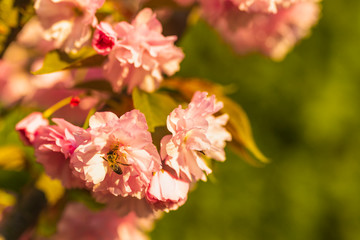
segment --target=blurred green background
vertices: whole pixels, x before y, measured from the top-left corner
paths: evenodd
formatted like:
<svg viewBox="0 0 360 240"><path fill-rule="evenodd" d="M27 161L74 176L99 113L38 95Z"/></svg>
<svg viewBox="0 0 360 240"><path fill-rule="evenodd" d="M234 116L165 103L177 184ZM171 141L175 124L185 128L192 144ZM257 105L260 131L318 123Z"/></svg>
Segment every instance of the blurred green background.
<svg viewBox="0 0 360 240"><path fill-rule="evenodd" d="M157 224L155 230L151 233L152 239L183 239L302 240L325 240L360 239L360 123L360 94L360 64L359 60L360 46L360 0L351 0L343 3L338 1L324 1L322 16L318 25L314 28L310 37L300 42L295 48L283 61L278 63L257 55L242 57L235 56L216 34L204 22L199 22L187 31L180 43L186 54L179 76L190 77L203 77L222 84L236 84L237 90L232 96L246 111L252 124L255 139L263 153L271 159L271 163L262 168L256 168L245 163L229 150L226 163L217 163L214 170L215 182L200 183L195 191L190 194L187 203L178 210L165 215Z"/></svg>

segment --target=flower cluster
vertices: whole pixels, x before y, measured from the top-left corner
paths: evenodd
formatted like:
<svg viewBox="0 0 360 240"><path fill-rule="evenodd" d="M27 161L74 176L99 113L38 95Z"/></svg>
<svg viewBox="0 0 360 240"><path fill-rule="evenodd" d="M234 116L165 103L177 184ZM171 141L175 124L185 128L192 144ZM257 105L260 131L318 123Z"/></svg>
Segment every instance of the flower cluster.
<svg viewBox="0 0 360 240"><path fill-rule="evenodd" d="M204 16L209 23L216 28L228 43L239 53L244 54L256 51L260 52L274 59L279 60L283 59L289 50L295 45L297 41L304 37L309 33L309 29L317 22L320 10L316 0L199 0L202 10Z"/></svg>
<svg viewBox="0 0 360 240"><path fill-rule="evenodd" d="M10 109L22 105L39 108L16 124L16 128L24 144L33 147L36 162L43 166L43 171L66 189L78 189L96 205L101 205L96 213L64 197L66 205L54 239L145 239L139 219L146 219L147 226L162 213L177 209L187 201L189 192L200 180L205 181L212 170L212 163L225 161L225 145L233 139L241 150L256 151L256 147L251 136L250 126L243 134L234 119L247 120L240 107L225 96L223 88L200 80L188 80L187 86L181 78L165 79L179 70L185 53L174 44L181 34L166 36L162 33L172 32L160 23L172 12L167 9L158 11L140 7L149 0L122 1L87 0L34 0L35 14L20 32L15 43L0 49L0 54L5 56L0 61L0 105ZM319 8L314 0L173 0L185 8L197 3L203 16L240 53L258 51L279 60L301 38L305 36L318 17ZM240 116L231 119L226 110ZM199 89L216 93L217 97ZM34 75L28 74L30 68ZM225 104L231 103L227 110Z"/></svg>
<svg viewBox="0 0 360 240"><path fill-rule="evenodd" d="M34 145L36 160L43 165L47 174L52 177L60 179L64 186L68 188L85 188L91 191L95 198L103 202L111 203L120 199L129 198L130 202L145 198L150 209L167 211L176 209L186 202L190 184L200 180L206 180L206 175L212 172L206 161L211 158L220 161L225 161L224 147L226 141L231 141L231 136L224 127L228 119L228 115L214 116L223 106L221 102L216 101L215 96L207 97L207 92L196 92L188 106L185 110L180 106L171 112L167 120L167 127L171 134L163 137L161 141L161 157L153 143L144 114L137 110L132 110L119 117L111 112L97 112L89 119L89 128L85 129L75 126L63 119L53 118L52 121L57 125L49 125L48 121L42 117L41 113L33 113L17 124L16 128L23 137L25 143Z"/></svg>

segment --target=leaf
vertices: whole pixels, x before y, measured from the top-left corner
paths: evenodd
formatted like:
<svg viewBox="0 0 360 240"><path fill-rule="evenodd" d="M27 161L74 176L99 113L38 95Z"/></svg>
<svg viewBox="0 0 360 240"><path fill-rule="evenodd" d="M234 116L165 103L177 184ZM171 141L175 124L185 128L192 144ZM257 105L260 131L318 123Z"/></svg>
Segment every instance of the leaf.
<svg viewBox="0 0 360 240"><path fill-rule="evenodd" d="M179 78L173 78L167 80L162 83L162 86L170 89L179 91L189 102L196 91L205 91L210 94L214 94L218 100L223 102L224 106L221 112L228 114L230 118L226 127L232 135L233 140L230 144L236 152L244 158L248 162L254 165L259 165L259 163L266 163L269 161L261 152L258 148L253 138L250 123L244 110L234 101L224 94L233 90L232 87L227 88L217 84L207 81L195 78L189 78L185 79Z"/></svg>
<svg viewBox="0 0 360 240"><path fill-rule="evenodd" d="M149 131L154 132L156 127L165 126L166 124L167 117L171 111L177 107L176 103L170 96L165 93L159 92L153 93L149 93L139 90L135 88L132 95L134 106L135 108L141 111L145 115L149 129Z"/></svg>
<svg viewBox="0 0 360 240"><path fill-rule="evenodd" d="M35 74L43 74L55 72L67 69L90 67L100 66L107 57L100 55L98 55L93 48L85 47L81 49L75 54L67 54L59 50L55 50L51 51L46 55L44 60L43 67L39 70L31 73Z"/></svg>
<svg viewBox="0 0 360 240"><path fill-rule="evenodd" d="M243 109L237 103L226 97L222 97L218 99L224 103L224 107L222 111L226 113L230 116L227 128L230 132L232 134L233 140L231 144L234 150L250 163L258 165L254 158L263 163L268 163L269 161L261 152L258 148L254 140L252 135L251 126L247 116Z"/></svg>

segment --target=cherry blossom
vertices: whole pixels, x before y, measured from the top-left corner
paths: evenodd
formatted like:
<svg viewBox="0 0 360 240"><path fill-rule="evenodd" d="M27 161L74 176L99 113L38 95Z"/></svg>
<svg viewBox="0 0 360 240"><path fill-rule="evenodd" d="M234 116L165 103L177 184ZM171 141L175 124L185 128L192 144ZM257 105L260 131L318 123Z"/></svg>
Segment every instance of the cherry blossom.
<svg viewBox="0 0 360 240"><path fill-rule="evenodd" d="M92 211L79 203L69 203L67 206L58 224L57 232L51 239L55 240L72 239L85 240L94 239L133 240L143 240L148 239L142 230L150 228L153 222L139 220L133 213L131 213L123 217L119 217L116 213L109 209L105 209L100 211Z"/></svg>
<svg viewBox="0 0 360 240"><path fill-rule="evenodd" d="M207 136L211 144L209 150L204 150L205 155L216 160L221 161L225 161L225 154L224 150L226 143L226 141L231 141L232 139L231 135L224 127L228 121L230 115L226 114L222 114L221 116L215 117L212 115L207 116L206 119L208 121L209 125L207 132Z"/></svg>
<svg viewBox="0 0 360 240"><path fill-rule="evenodd" d="M188 106L185 110L180 106L171 112L167 120L167 127L172 134L164 137L161 141L161 155L164 160L166 165L170 167L176 172L177 176L188 181L206 180L206 175L212 172L204 160L203 155L206 154L217 160L223 161L225 158L223 148L225 141L231 139L230 135L223 126L227 120L227 115L216 118L212 115L219 111L223 106L222 102L216 101L215 96L207 97L207 92L196 92Z"/></svg>
<svg viewBox="0 0 360 240"><path fill-rule="evenodd" d="M50 39L49 38L45 39L45 31L39 20L35 15L34 17L29 20L24 26L19 33L17 37L17 42L22 46L28 48L34 49L40 53L44 54L60 46L55 46L56 42L56 40Z"/></svg>
<svg viewBox="0 0 360 240"><path fill-rule="evenodd" d="M292 4L300 2L312 1L314 0L231 0L238 8L238 9L242 11L253 12L275 13L277 13L280 7L281 8L286 8L292 5Z"/></svg>
<svg viewBox="0 0 360 240"><path fill-rule="evenodd" d="M42 126L48 126L49 122L48 120L43 117L42 113L38 112L33 112L25 118L18 123L17 123L15 128L18 132L20 136L21 139L25 145L32 145L35 139L36 135L38 135L39 128Z"/></svg>
<svg viewBox="0 0 360 240"><path fill-rule="evenodd" d="M54 42L55 47L64 49L67 52L75 52L79 49L86 43L87 43L91 36L91 30L90 26L94 26L98 23L95 14L96 10L102 6L105 0L36 0L34 6L37 15L44 29L44 39Z"/></svg>
<svg viewBox="0 0 360 240"><path fill-rule="evenodd" d="M110 24L105 22L100 22L100 23L96 28L93 39L92 44L93 47L97 52L98 53L102 55L106 55L111 51L115 44L117 39L117 35Z"/></svg>
<svg viewBox="0 0 360 240"><path fill-rule="evenodd" d="M319 6L315 0L301 1L274 1L266 12L264 8L258 8L251 5L261 1L248 1L238 0L236 5L234 1L214 0L200 0L204 16L212 26L216 28L224 38L238 53L243 54L258 51L270 57L275 60L279 60L283 59L289 50L302 38L309 34L310 28L317 22L319 15ZM269 0L263 2L271 3ZM249 7L238 7L240 6L247 6Z"/></svg>
<svg viewBox="0 0 360 240"><path fill-rule="evenodd" d="M45 171L50 177L59 179L65 187L69 188L78 187L84 187L85 185L83 181L77 177L73 175L70 163L70 157L79 144L87 139L75 136L78 135L84 137L85 130L70 123L62 119L53 118L52 121L57 124L40 128L34 142L36 160L44 166Z"/></svg>
<svg viewBox="0 0 360 240"><path fill-rule="evenodd" d="M186 202L189 189L189 183L185 181L179 179L173 176L168 172L164 170L155 173L152 178L148 189L146 195L146 199L151 203L154 208L158 210L162 210L169 213L169 210L175 210Z"/></svg>
<svg viewBox="0 0 360 240"><path fill-rule="evenodd" d="M177 36L170 36L166 37L162 35L162 26L151 9L146 8L139 12L135 19L130 24L126 22L120 22L115 25L115 30L119 39L116 43L109 55L109 60L104 66L104 71L106 76L111 82L115 91L119 91L126 86L129 94L132 90L136 86L146 91L150 92L156 89L163 78L162 72L170 76L179 70L179 65L184 56L182 50L174 45Z"/></svg>
<svg viewBox="0 0 360 240"><path fill-rule="evenodd" d="M90 119L88 132L91 136L90 140L77 147L72 157L71 162L75 169L74 173L82 179L87 182L87 186L95 192L111 193L116 196L120 195L124 197L129 196L142 198L149 183L153 172L159 171L161 162L159 155L153 143L144 115L136 109L126 113L119 118L113 112L96 112Z"/></svg>
<svg viewBox="0 0 360 240"><path fill-rule="evenodd" d="M21 100L25 96L33 92L34 88L30 81L30 76L21 69L23 64L18 61L16 63L16 59L12 61L5 59L0 59L0 100L3 105L9 106ZM21 55L16 50L12 53Z"/></svg>

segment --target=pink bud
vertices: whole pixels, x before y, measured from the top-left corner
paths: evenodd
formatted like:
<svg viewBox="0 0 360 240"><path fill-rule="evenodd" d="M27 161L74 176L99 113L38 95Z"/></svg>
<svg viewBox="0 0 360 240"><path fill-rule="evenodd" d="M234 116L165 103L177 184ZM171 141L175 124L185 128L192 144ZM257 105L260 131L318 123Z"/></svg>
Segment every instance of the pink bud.
<svg viewBox="0 0 360 240"><path fill-rule="evenodd" d="M105 22L101 22L96 28L92 42L92 45L98 54L105 55L109 54L109 53L112 49L114 46L117 39L117 35L115 31L113 30L111 25Z"/></svg>
<svg viewBox="0 0 360 240"><path fill-rule="evenodd" d="M74 107L78 106L80 102L80 98L77 96L76 96L72 98L70 102L70 106L73 107Z"/></svg>

